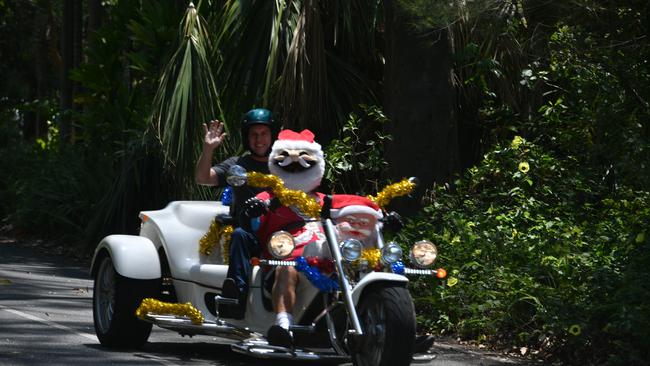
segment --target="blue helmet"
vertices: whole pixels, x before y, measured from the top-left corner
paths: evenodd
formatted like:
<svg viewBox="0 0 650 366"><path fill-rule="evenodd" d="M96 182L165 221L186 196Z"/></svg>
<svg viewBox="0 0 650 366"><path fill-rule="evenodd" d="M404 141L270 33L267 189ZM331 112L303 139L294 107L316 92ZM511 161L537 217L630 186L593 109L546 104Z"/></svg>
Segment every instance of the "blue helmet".
<svg viewBox="0 0 650 366"><path fill-rule="evenodd" d="M277 125L270 110L263 108L255 108L257 109L252 109L245 114L242 122L241 129L241 137L242 143L245 149L250 150L250 147L248 143L248 132L251 126L256 125L266 125L270 128L273 141L277 134L278 130Z"/></svg>

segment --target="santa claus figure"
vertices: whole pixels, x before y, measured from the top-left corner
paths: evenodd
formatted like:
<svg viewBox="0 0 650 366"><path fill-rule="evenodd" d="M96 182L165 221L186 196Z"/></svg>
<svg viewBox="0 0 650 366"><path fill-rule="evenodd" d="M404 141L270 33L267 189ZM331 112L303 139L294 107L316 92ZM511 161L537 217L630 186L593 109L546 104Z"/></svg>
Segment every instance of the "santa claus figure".
<svg viewBox="0 0 650 366"><path fill-rule="evenodd" d="M314 134L307 129L300 132L286 129L279 133L278 138L273 144L269 158L269 169L272 174L282 179L285 188L305 192L308 196L322 205L326 195L314 191L320 185L324 172L325 164L321 145L314 140ZM265 257L270 257L266 246L271 236L281 230L291 234L295 243L295 250L286 253L286 259L292 259L303 255L303 249L311 244L322 245L325 239L321 226L297 207L281 205L271 190L261 193L247 202L248 208L244 210L252 220L251 227L259 239ZM278 346L291 347L293 342L289 327L293 322L292 311L295 304L295 290L300 278L296 269L289 266L278 266L265 276L265 288L271 289L273 309L276 314L275 324L270 327L267 336L269 343ZM281 253L284 248L274 248L275 253ZM276 241L279 245L283 245L283 241Z"/></svg>
<svg viewBox="0 0 650 366"><path fill-rule="evenodd" d="M350 195L341 194L332 196L332 208L329 215L334 219L339 236L343 239L353 238L361 241L365 246L370 245L375 242L376 229L378 222L383 216L382 212L378 205L366 197L355 195Z"/></svg>
<svg viewBox="0 0 650 366"><path fill-rule="evenodd" d="M282 179L285 188L305 192L308 196L322 205L326 195L315 191L320 184L324 173L325 164L321 145L314 141L314 134L308 130L304 130L299 133L291 130L285 129L279 133L278 138L272 146L272 150L269 159L269 169L272 174ZM308 221L313 218L308 216L297 207L293 206L282 206L272 192L266 191L256 195L257 199L263 201L266 207L270 207L270 211L259 217L259 221L253 224L265 255L269 256L265 245L272 234L280 230L289 232L294 238L295 248L291 254L287 255L287 259L292 259L303 254L304 247L312 243L322 243L325 239L321 226L316 222Z"/></svg>

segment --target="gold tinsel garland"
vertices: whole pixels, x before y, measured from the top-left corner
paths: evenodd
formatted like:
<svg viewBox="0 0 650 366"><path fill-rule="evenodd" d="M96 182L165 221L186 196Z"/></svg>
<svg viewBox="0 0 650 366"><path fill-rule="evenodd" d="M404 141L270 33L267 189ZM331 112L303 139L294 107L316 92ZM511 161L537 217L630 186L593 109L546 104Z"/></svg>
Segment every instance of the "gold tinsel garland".
<svg viewBox="0 0 650 366"><path fill-rule="evenodd" d="M352 263L358 265L361 260L366 260L369 267L374 269L380 262L381 252L378 248L367 248L363 249L361 255L359 259Z"/></svg>
<svg viewBox="0 0 650 366"><path fill-rule="evenodd" d="M284 182L277 176L255 172L248 172L247 175L249 185L260 188L269 187L271 190L284 206L296 206L302 212L310 217L320 217L321 205L313 198L308 196L306 192L284 188Z"/></svg>
<svg viewBox="0 0 650 366"><path fill-rule="evenodd" d="M151 298L144 298L135 313L138 318L143 319L149 313L163 315L187 316L194 324L202 324L204 320L202 313L197 309L193 307L191 303L179 304L167 303Z"/></svg>
<svg viewBox="0 0 650 366"><path fill-rule="evenodd" d="M394 198L410 194L415 187L415 183L408 180L408 179L404 179L397 183L392 184L386 187L375 196L368 196L368 198L374 202L379 206L383 208Z"/></svg>
<svg viewBox="0 0 650 366"><path fill-rule="evenodd" d="M249 185L260 188L269 187L284 206L296 205L302 212L311 217L316 217L320 216L321 207L315 199L308 196L304 191L293 190L285 188L283 182L279 177L268 174L264 174L256 172L248 172L247 175ZM415 183L407 179L401 181L390 185L385 188L375 196L369 196L367 197L381 207L385 207L393 198L410 194L415 187Z"/></svg>
<svg viewBox="0 0 650 366"><path fill-rule="evenodd" d="M218 236L220 227L216 220L212 220L211 224L208 231L203 236L199 241L199 253L207 256L211 254L214 247L218 242Z"/></svg>
<svg viewBox="0 0 650 366"><path fill-rule="evenodd" d="M209 256L216 245L219 243L221 244L221 253L224 264L229 264L229 249L233 228L232 226L228 225L221 227L219 223L215 220L213 220L208 231L199 241L199 252L204 255Z"/></svg>

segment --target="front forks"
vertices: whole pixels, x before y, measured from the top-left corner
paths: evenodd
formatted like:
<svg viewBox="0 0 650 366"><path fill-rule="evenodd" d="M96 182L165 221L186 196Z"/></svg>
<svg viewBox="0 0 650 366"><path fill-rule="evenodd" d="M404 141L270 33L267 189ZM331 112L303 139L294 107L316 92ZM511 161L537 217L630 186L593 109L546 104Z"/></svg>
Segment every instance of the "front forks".
<svg viewBox="0 0 650 366"><path fill-rule="evenodd" d="M353 328L349 332L356 336L361 336L363 333L352 297L352 291L344 271L342 263L342 257L336 238L334 226L330 219L325 219L325 229L327 237L327 240L330 250L334 257L334 261L338 276L339 285L347 311L349 319Z"/></svg>

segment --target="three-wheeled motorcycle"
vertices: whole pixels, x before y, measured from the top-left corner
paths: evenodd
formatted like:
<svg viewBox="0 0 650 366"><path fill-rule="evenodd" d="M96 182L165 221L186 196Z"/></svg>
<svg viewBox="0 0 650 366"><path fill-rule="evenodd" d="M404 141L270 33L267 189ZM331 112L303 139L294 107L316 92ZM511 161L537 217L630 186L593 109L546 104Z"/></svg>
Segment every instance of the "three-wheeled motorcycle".
<svg viewBox="0 0 650 366"><path fill-rule="evenodd" d="M325 239L313 248L305 247L304 256L286 261L286 245L292 245L293 239L287 232L279 232L264 244L275 258L252 259L254 266L243 319L226 318L219 315L219 304L236 304L238 300L222 296L222 287L228 268L228 236L232 229L227 226L228 205L212 201L176 201L169 204L162 210L140 212L141 226L139 235L110 235L101 240L95 251L90 271L94 279L93 315L96 334L102 345L109 347L138 347L147 341L153 324L186 335L211 335L230 343L234 351L259 358L304 360L351 361L356 365L408 365L412 360L416 326L413 301L408 289L408 275L445 277L444 269L432 269L437 253L437 247L426 239L413 244L406 259L399 243L384 241L382 230L392 215L383 214L363 239L345 237L336 218L327 215L307 220L305 224L319 227ZM263 335L275 319L269 295L265 293L262 279L265 266L295 266L301 277L296 293L297 300L293 312L295 323L290 329L294 340L292 347L280 347L269 344ZM381 201L409 191L413 186L411 179L390 186L372 199ZM229 181L241 184L246 182L245 172L243 177Z"/></svg>

